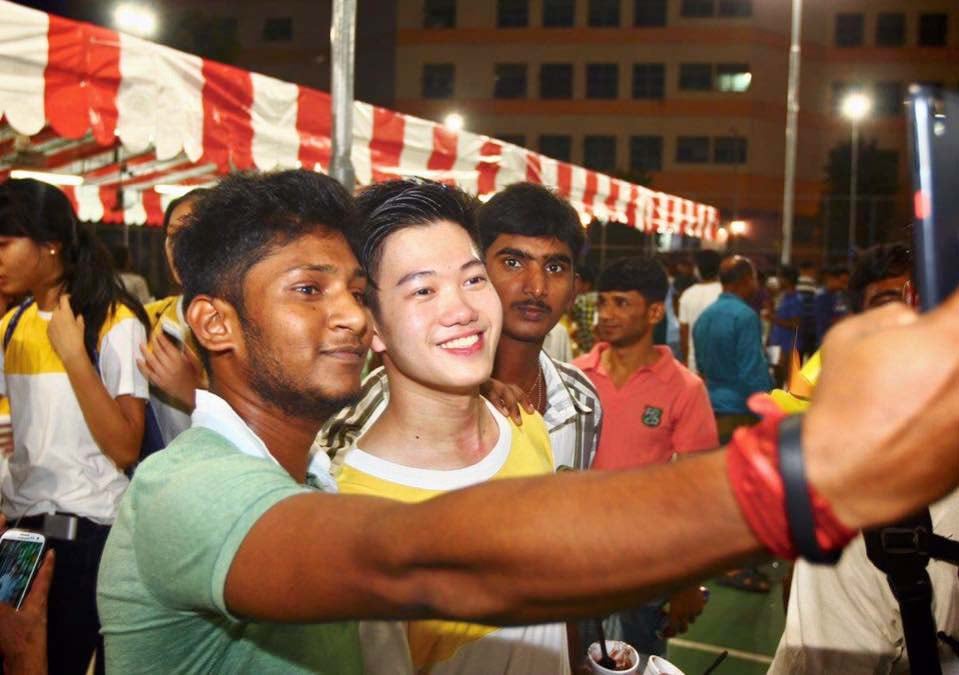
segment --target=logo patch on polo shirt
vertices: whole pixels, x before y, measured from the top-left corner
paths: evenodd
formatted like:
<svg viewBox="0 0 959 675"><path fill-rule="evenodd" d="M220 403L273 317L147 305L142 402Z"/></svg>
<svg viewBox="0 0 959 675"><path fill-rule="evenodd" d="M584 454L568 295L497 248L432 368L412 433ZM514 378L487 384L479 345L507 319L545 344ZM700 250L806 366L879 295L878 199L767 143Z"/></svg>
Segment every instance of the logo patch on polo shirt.
<svg viewBox="0 0 959 675"><path fill-rule="evenodd" d="M643 424L648 427L656 427L660 425L662 416L663 410L659 408L651 406L646 406L643 412L642 419Z"/></svg>

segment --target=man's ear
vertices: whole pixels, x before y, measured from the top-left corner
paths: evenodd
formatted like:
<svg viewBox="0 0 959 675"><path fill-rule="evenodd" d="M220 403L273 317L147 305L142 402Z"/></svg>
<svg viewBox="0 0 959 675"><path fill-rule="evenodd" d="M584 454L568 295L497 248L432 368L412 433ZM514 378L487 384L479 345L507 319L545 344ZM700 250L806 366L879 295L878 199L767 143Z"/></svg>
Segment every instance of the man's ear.
<svg viewBox="0 0 959 675"><path fill-rule="evenodd" d="M657 325L664 320L666 312L665 311L665 302L653 302L648 309L648 317L650 324Z"/></svg>
<svg viewBox="0 0 959 675"><path fill-rule="evenodd" d="M224 300L205 295L197 295L191 302L185 313L185 318L198 342L202 346L212 355L234 350L242 346L240 323L236 310L230 303Z"/></svg>
<svg viewBox="0 0 959 675"><path fill-rule="evenodd" d="M381 354L386 351L386 345L382 340L378 326L375 317L374 317L371 323L372 327L372 334L371 349L376 353Z"/></svg>

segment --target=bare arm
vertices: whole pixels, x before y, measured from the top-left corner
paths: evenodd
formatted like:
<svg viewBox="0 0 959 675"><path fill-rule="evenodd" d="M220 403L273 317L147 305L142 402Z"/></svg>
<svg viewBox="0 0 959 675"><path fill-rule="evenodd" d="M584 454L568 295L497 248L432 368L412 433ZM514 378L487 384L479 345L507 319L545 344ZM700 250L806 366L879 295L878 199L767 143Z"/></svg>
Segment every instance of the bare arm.
<svg viewBox="0 0 959 675"><path fill-rule="evenodd" d="M86 352L83 342L83 317L74 316L69 304L69 297L65 294L60 297L60 304L54 311L48 329L50 341L64 365L71 385L86 423L102 452L122 470L138 459L144 426L145 401L131 396L120 396L114 399L107 390Z"/></svg>
<svg viewBox="0 0 959 675"><path fill-rule="evenodd" d="M629 605L763 553L744 522L727 481L724 451L694 456L682 462L630 472L600 472L492 482L412 506L360 496L309 495L290 498L270 509L249 532L232 562L225 587L226 604L236 614L259 619L296 621L353 618L417 618L435 615L496 623L525 623L594 614ZM941 308L920 319L905 307L891 305L836 326L823 349L824 370L812 405L802 425L807 480L828 500L838 518L852 529L892 521L945 494L959 483L959 438L955 433L959 405L959 293ZM909 368L897 367L903 353L910 353ZM637 524L656 523L655 537ZM535 574L548 561L549 574Z"/></svg>
<svg viewBox="0 0 959 675"><path fill-rule="evenodd" d="M235 557L227 579L226 600L232 612L257 619L298 621L372 617L420 618L435 615L498 623L527 623L574 616L595 615L654 596L667 586L704 577L762 552L741 516L725 478L724 454L717 451L678 464L633 472L601 472L493 482L411 506L368 497L311 495L288 499L268 511L248 534ZM637 512L648 522L670 521L671 526L657 531L654 547L635 527ZM530 574L549 560L549 575Z"/></svg>

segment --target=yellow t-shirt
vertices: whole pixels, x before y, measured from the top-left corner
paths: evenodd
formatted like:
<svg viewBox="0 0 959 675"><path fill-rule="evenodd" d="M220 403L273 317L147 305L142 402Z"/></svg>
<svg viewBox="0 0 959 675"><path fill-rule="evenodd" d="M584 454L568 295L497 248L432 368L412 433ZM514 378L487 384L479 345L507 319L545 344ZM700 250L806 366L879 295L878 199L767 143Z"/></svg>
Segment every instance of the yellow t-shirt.
<svg viewBox="0 0 959 675"><path fill-rule="evenodd" d="M163 331L169 336L174 336L195 354L199 353L195 338L183 315L182 295L168 297L152 302L145 306L151 325L150 340L159 332ZM165 444L169 444L178 435L191 426L191 411L185 409L161 390L151 384L150 389L150 401Z"/></svg>
<svg viewBox="0 0 959 675"><path fill-rule="evenodd" d="M487 675L491 673L518 675L569 674L565 624L555 624L502 628L452 621L429 620L406 622L361 622L360 631L366 674L371 675L407 675L415 672L436 675ZM499 427L499 438L493 449L476 464L457 470L435 470L411 468L378 458L356 447L349 451L337 478L341 493L379 496L410 503L421 502L449 491L501 478L526 477L553 473L553 460L548 433L541 416L523 413L523 424L519 428L489 405Z"/></svg>

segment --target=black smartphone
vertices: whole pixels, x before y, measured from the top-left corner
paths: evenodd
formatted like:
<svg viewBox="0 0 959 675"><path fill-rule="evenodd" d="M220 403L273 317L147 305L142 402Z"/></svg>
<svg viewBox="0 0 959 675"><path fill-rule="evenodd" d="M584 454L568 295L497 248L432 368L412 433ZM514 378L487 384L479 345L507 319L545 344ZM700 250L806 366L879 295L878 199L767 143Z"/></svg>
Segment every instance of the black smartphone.
<svg viewBox="0 0 959 675"><path fill-rule="evenodd" d="M959 152L959 92L944 91L920 85L911 85L909 94L907 115L912 159L914 221L915 275L922 310L927 311L938 305L959 286Z"/></svg>
<svg viewBox="0 0 959 675"><path fill-rule="evenodd" d="M0 536L0 601L19 608L25 598L30 585L39 568L42 558L45 542L45 535L25 530L9 529Z"/></svg>

